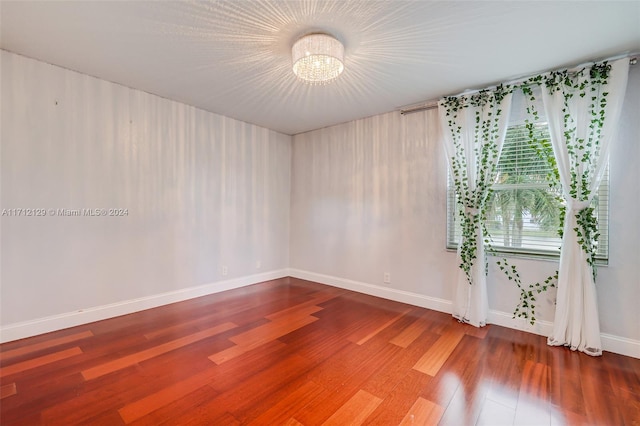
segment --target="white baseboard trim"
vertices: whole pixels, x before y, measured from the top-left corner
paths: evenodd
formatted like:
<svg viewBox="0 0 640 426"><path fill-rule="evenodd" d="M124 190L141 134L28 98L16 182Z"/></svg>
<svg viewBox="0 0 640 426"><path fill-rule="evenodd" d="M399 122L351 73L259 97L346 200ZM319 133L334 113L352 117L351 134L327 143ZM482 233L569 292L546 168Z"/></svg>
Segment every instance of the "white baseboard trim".
<svg viewBox="0 0 640 426"><path fill-rule="evenodd" d="M190 299L289 276L375 296L450 314L452 309L452 301L415 293L337 277L296 269L282 269L268 272L221 281L159 294L51 316L23 322L0 326L0 343L7 342L119 316ZM552 323L548 321L537 321L534 327L524 320L511 318L513 314L490 309L488 323L545 336L552 333ZM603 350L640 359L640 341L604 333L601 334Z"/></svg>
<svg viewBox="0 0 640 426"><path fill-rule="evenodd" d="M291 277L312 281L379 297L450 314L452 310L452 301L431 297L420 294L332 276L296 269L290 269L289 273ZM548 336L552 333L553 325L550 321L537 321L533 326L523 319L514 319L512 313L490 310L488 323L523 331L543 336ZM601 335L603 350L631 357L640 359L640 341L603 333Z"/></svg>
<svg viewBox="0 0 640 426"><path fill-rule="evenodd" d="M75 311L7 325L0 326L0 343L12 341L45 333L115 317L165 305L220 292L289 276L289 269L281 269L207 284L154 295Z"/></svg>
<svg viewBox="0 0 640 426"><path fill-rule="evenodd" d="M499 311L490 310L488 319L489 323L528 332L546 337L552 334L553 328L553 323L548 321L538 321L532 326L528 321L521 319L514 319L511 314ZM640 359L640 341L630 339L605 333L601 333L602 350Z"/></svg>
<svg viewBox="0 0 640 426"><path fill-rule="evenodd" d="M531 325L527 320L520 318L513 318L513 314L501 311L491 310L489 312L488 323L535 334L547 337L551 334L553 327L553 322L537 320L535 324Z"/></svg>
<svg viewBox="0 0 640 426"><path fill-rule="evenodd" d="M290 269L290 276L296 278L312 281L332 286L387 299L409 304L450 314L452 311L452 301L426 296L421 294L355 281L336 277L312 272L295 269Z"/></svg>
<svg viewBox="0 0 640 426"><path fill-rule="evenodd" d="M604 333L601 333L601 337L603 348L603 350L635 358L640 359L640 341Z"/></svg>

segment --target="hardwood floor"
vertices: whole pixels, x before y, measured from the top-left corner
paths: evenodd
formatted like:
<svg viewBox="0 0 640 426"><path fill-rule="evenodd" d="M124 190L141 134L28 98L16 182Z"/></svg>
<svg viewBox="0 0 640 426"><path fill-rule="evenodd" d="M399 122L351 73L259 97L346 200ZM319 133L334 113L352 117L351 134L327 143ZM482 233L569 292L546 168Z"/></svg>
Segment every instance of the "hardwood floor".
<svg viewBox="0 0 640 426"><path fill-rule="evenodd" d="M76 424L109 425L189 425L196 424L219 425L436 425L550 425L573 424L606 425L640 425L640 360L608 353L598 358L547 345L543 337L495 326L478 329L454 321L450 315L296 279L286 278L0 345L1 425Z"/></svg>

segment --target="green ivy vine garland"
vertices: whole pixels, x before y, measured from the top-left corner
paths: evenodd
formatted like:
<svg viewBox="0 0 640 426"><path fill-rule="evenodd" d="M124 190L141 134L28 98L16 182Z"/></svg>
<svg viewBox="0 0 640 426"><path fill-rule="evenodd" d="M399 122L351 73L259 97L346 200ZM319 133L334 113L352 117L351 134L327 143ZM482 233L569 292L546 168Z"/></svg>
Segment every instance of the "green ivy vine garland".
<svg viewBox="0 0 640 426"><path fill-rule="evenodd" d="M588 69L588 78L584 78L587 70L583 69L576 73L570 73L566 70L553 72L543 77L545 86L550 94L560 91L564 98L563 116L564 136L563 141L566 145L570 161L570 180L569 195L576 200L588 200L591 195L590 184L597 160L599 155L601 131L604 124L608 92L604 91L598 93L608 82L612 65L605 61L594 65ZM576 213L577 227L573 229L578 238L578 242L587 256L587 263L591 266L594 282L597 274L596 259L599 236L596 216L594 207L588 207L580 210ZM576 125L568 112L569 108L569 100L576 95L582 97L589 96L589 107L590 115L589 131L586 138L577 137Z"/></svg>
<svg viewBox="0 0 640 426"><path fill-rule="evenodd" d="M477 231L485 220L485 204L491 193L491 187L497 168L499 129L498 123L502 110L498 107L506 95L512 92L512 87L500 85L493 91L484 90L468 96L447 97L443 100L442 104L446 112L447 121L454 147L455 153L451 162L453 182L459 205L464 209L461 216L462 242L459 249L461 261L459 267L465 272L469 285L473 284L471 272L472 267L477 258ZM474 112L474 155L478 160L476 172L476 187L472 190L469 185L466 162L462 143L462 128L457 121L459 112L470 106L476 108ZM486 120L482 115L482 109L486 110Z"/></svg>
<svg viewBox="0 0 640 426"><path fill-rule="evenodd" d="M494 118L489 111L487 120L483 120L479 111L475 112L475 145L474 155L479 159L476 189L470 191L461 138L462 127L457 123L457 114L468 106L489 108L492 112L506 95L518 87L528 100L527 108L528 118L524 121L528 134L528 143L538 156L550 166L547 179L551 188L560 188L560 177L550 140L537 137L534 129L535 123L539 121L539 114L535 107L535 98L531 86L545 86L551 94L561 90L564 97L563 117L564 121L564 139L572 165L571 169L570 196L578 200L587 200L590 195L589 184L598 154L600 135L604 123L607 92L597 93L600 87L607 84L611 67L606 61L592 66L589 70L589 79L581 79L585 70L573 74L566 71L555 71L544 76L540 75L529 79L517 87L500 85L493 91L484 90L469 96L447 97L442 104L445 109L448 125L454 144L455 153L451 163L455 191L459 204L464 210L461 216L462 242L460 248L461 263L459 267L465 272L468 283L472 284L471 268L477 257L477 230L481 226L485 237L484 243L489 254L496 256L491 237L486 226L486 202L492 194L491 184L496 172L498 151L498 117L503 111L496 109ZM504 257L495 263L509 280L514 282L520 291L519 302L514 310L513 317L524 318L532 325L536 322L536 296L557 285L558 271L541 281L524 286L516 266L511 264ZM594 208L588 207L576 212L577 227L573 229L592 269L594 280L596 276L595 260L599 235ZM575 94L584 98L589 92L591 96L590 109L591 113L590 132L586 139L574 137L577 129L568 112L568 102ZM562 220L557 234L562 238L563 234ZM560 217L565 217L566 207L561 207ZM595 148L596 156L591 155L591 148ZM485 259L485 274L488 266Z"/></svg>
<svg viewBox="0 0 640 426"><path fill-rule="evenodd" d="M537 76L527 81L519 87L527 101L525 124L528 133L527 143L541 160L547 163L549 168L546 178L550 188L555 189L555 193L560 193L560 178L553 150L550 140L546 138L540 138L535 131L535 124L540 121L539 113L535 107L536 98L531 87L540 84L542 76ZM536 319L537 295L557 286L558 270L543 280L525 286L515 265L510 264L504 257L495 263L509 280L515 283L519 291L519 302L513 312L513 318L523 318L534 326ZM556 233L562 238L563 225L562 220ZM560 218L564 217L564 207L561 207ZM562 197L558 195L557 200L562 203Z"/></svg>

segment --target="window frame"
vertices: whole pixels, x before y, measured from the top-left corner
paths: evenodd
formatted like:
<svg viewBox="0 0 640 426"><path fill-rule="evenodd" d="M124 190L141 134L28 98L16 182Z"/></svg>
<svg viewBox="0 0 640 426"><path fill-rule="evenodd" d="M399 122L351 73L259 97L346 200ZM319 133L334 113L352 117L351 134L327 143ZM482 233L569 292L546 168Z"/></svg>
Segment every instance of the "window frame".
<svg viewBox="0 0 640 426"><path fill-rule="evenodd" d="M610 195L609 164L607 163L604 176L596 195L599 199L596 212L598 218L599 248L596 258L596 265L607 265L609 258L609 241ZM450 167L447 167L446 209L447 213L446 231L446 249L450 251L457 251L460 233L456 231L456 219L460 212L456 210L455 193ZM546 250L542 249L509 247L499 244L494 240L491 245L496 255L507 257L521 258L541 260L558 261L560 257L559 247ZM523 185L498 183L491 186L501 189L516 188L529 188L533 187L548 188L548 183L529 183ZM523 125L513 123L508 129ZM604 219L604 225L599 219ZM564 221L563 216L559 220ZM489 251L487 254L492 255Z"/></svg>

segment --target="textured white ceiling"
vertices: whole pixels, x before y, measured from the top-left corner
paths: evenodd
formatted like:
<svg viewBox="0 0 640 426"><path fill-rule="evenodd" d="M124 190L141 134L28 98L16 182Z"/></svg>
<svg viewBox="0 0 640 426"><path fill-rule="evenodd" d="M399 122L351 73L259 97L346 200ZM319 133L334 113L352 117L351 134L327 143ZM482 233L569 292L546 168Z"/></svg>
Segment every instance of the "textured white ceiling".
<svg viewBox="0 0 640 426"><path fill-rule="evenodd" d="M221 114L290 134L298 133L389 111L405 106L547 70L626 53L640 53L640 1L505 2L330 0L228 0L209 2L187 2L1 1L0 6L0 47L4 49ZM326 86L308 86L298 81L291 71L290 47L297 38L312 31L329 32L345 44L345 71L338 81Z"/></svg>

